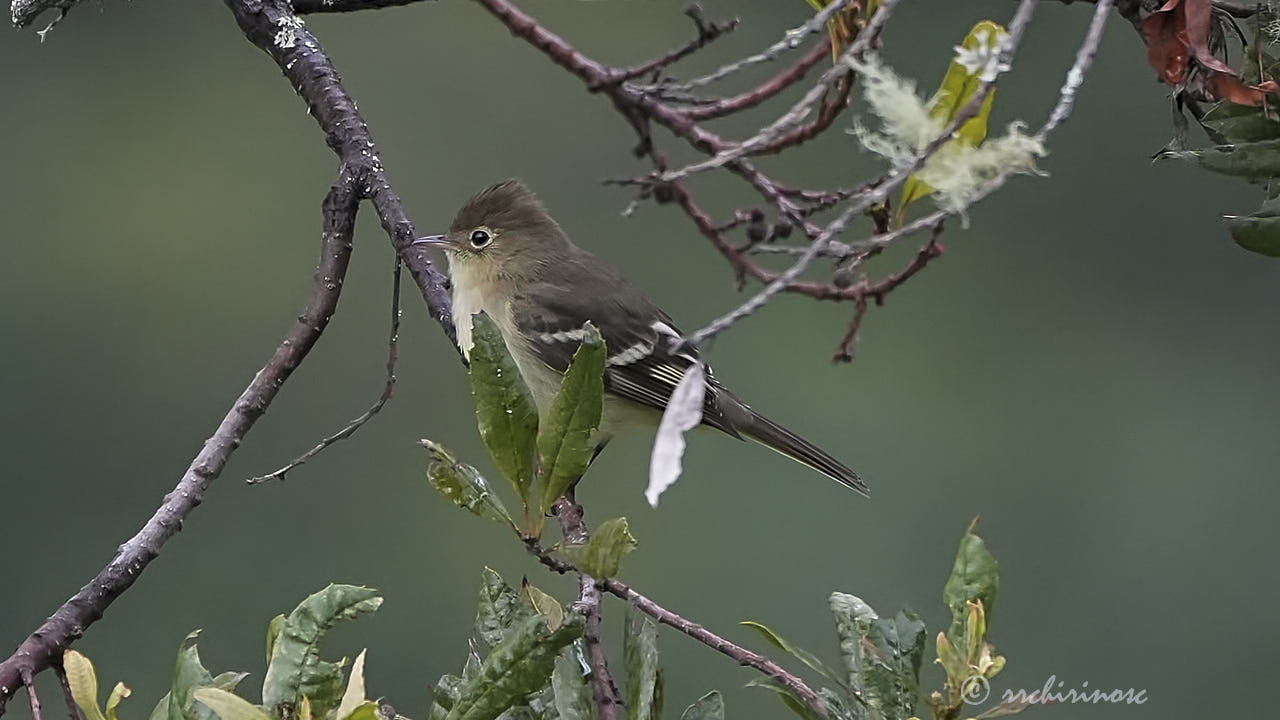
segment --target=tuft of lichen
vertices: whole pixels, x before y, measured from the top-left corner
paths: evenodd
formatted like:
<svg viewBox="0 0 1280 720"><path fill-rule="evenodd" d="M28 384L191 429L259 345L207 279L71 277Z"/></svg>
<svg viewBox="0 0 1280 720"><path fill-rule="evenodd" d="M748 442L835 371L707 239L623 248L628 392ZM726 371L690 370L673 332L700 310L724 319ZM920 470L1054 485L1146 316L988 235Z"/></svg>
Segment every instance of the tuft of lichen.
<svg viewBox="0 0 1280 720"><path fill-rule="evenodd" d="M849 63L859 74L865 100L871 113L880 121L874 131L856 120L851 132L864 148L885 158L897 169L908 168L947 127L946 120L932 116L930 104L918 95L915 82L899 76L874 56ZM940 208L958 212L967 207L987 182L1004 173L1043 174L1035 167L1035 158L1046 154L1042 142L1026 133L1024 123L1014 122L1008 126L1003 136L988 139L975 148L955 141L944 144L928 158L915 174L919 179L933 188L933 198Z"/></svg>

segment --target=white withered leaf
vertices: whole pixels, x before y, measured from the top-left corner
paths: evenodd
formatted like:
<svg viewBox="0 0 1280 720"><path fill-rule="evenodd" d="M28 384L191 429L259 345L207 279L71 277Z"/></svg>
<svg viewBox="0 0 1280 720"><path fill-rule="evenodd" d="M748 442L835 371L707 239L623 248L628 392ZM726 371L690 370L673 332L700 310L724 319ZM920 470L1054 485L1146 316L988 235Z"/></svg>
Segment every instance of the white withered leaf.
<svg viewBox="0 0 1280 720"><path fill-rule="evenodd" d="M686 446L684 434L699 425L702 419L706 385L704 364L699 361L691 365L685 372L672 393L662 416L656 435L651 457L649 483L644 495L650 504L656 508L660 494L676 482L682 471L682 457Z"/></svg>

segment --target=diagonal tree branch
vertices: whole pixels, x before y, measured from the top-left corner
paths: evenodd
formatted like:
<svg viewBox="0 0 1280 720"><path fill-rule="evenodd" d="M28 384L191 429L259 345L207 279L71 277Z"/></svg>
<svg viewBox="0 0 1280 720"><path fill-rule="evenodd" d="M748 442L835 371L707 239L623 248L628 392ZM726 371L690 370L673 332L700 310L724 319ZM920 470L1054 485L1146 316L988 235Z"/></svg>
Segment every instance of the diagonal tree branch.
<svg viewBox="0 0 1280 720"><path fill-rule="evenodd" d="M111 562L37 629L0 666L0 711L28 675L35 675L59 662L62 651L82 635L133 582L203 499L204 493L282 386L317 341L335 311L349 260L356 209L361 199L370 200L384 228L417 283L430 312L451 340L455 339L447 280L433 265L425 249L408 247L417 234L389 183L368 129L325 53L283 0L226 0L245 36L270 55L305 101L326 136L327 145L342 159L341 171L324 204L324 243L312 294L293 328L235 403L181 479L137 535L119 547ZM16 2L13 19L19 22Z"/></svg>
<svg viewBox="0 0 1280 720"><path fill-rule="evenodd" d="M366 181L359 169L344 165L323 204L324 228L320 259L311 293L300 315L261 370L239 397L159 508L134 537L122 544L109 564L40 626L0 666L0 713L16 689L30 683L30 677L61 662L62 651L81 635L89 625L101 618L107 607L132 584L170 538L180 530L184 518L203 501L204 493L248 432L265 411L287 379L311 350L336 310L352 249L352 238L360 188Z"/></svg>

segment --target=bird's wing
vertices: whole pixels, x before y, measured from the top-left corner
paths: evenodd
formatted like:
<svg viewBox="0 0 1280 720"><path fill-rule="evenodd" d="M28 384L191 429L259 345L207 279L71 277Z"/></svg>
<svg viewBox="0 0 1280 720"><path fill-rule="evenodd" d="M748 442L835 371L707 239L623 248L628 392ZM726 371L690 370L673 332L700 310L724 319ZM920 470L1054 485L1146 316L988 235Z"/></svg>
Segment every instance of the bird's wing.
<svg viewBox="0 0 1280 720"><path fill-rule="evenodd" d="M589 321L598 328L606 343L607 359L604 379L606 392L630 401L663 412L676 386L690 366L699 359L696 350L688 347L672 352L672 341L682 337L669 318L638 291L620 287L614 297L594 302L564 285L539 283L528 287L514 297L511 307L514 323L531 350L544 363L561 374L566 371L581 341L583 325ZM735 410L741 403L721 403L731 395L715 380L710 367L706 367L707 381L702 422L735 437L741 437L732 419L725 414L725 409Z"/></svg>

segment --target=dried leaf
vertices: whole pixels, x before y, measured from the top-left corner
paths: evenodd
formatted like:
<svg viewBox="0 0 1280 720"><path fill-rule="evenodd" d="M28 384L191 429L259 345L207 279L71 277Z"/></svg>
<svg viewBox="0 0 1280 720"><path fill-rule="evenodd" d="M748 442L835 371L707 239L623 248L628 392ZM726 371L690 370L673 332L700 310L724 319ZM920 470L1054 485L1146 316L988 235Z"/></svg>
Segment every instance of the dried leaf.
<svg viewBox="0 0 1280 720"><path fill-rule="evenodd" d="M651 457L649 483L644 495L652 507L656 507L660 495L677 481L682 471L682 457L686 446L684 434L701 423L706 389L704 364L700 361L691 365L677 385L662 416L655 439Z"/></svg>

